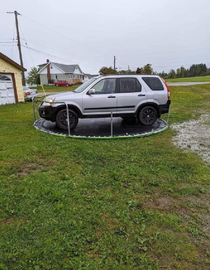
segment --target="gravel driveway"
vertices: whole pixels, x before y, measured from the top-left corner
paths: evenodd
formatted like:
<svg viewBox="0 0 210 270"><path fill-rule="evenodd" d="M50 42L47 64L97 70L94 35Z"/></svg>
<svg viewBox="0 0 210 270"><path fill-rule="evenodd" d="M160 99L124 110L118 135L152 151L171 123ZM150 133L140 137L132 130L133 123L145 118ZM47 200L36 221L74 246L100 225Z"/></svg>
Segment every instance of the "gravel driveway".
<svg viewBox="0 0 210 270"><path fill-rule="evenodd" d="M210 165L210 115L208 114L202 114L198 120L190 120L190 121L179 124L175 124L171 125L172 129L177 131L178 133L173 139L173 143L177 146L183 149L191 150L197 154Z"/></svg>

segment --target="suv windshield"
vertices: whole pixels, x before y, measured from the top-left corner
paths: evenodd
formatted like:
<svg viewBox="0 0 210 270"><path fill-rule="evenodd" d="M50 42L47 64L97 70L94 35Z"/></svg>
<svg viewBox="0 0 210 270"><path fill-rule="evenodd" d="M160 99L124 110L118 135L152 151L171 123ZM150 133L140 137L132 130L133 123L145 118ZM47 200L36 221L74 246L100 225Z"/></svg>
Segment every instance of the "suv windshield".
<svg viewBox="0 0 210 270"><path fill-rule="evenodd" d="M79 93L84 91L88 86L94 82L97 78L92 78L90 79L78 87L78 88L74 90L74 92Z"/></svg>

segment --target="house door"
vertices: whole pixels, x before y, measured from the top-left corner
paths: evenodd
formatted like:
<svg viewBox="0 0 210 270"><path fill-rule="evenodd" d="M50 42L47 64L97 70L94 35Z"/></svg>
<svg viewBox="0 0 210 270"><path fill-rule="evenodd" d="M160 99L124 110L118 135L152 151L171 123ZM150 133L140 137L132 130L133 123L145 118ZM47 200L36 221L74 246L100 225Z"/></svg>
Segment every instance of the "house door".
<svg viewBox="0 0 210 270"><path fill-rule="evenodd" d="M15 98L13 82L12 75L5 74L1 74L0 72L0 105L9 104L15 103Z"/></svg>

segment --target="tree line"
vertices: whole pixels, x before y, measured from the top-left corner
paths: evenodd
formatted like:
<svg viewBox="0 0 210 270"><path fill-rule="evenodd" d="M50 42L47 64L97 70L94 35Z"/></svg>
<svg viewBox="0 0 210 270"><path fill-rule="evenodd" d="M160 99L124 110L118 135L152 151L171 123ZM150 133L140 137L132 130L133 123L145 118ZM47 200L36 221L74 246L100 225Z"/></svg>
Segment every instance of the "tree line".
<svg viewBox="0 0 210 270"><path fill-rule="evenodd" d="M124 70L116 71L118 70L111 68L113 67L102 67L99 72L101 75L112 74L156 74L164 78L181 78L188 77L203 76L210 75L210 69L207 68L206 64L195 64L191 65L189 69L187 69L182 66L181 67L176 69L177 70L171 69L169 73L167 73L163 71L159 73L154 71L151 64L148 64L143 67L139 68L139 67L135 70L133 71L129 69L128 70Z"/></svg>
<svg viewBox="0 0 210 270"><path fill-rule="evenodd" d="M103 67L99 70L99 74L101 75L114 74L153 74L152 64L148 64L143 67L139 68L138 67L136 71L133 71L129 69L127 70L122 70L116 71L118 70L111 68L113 67Z"/></svg>
<svg viewBox="0 0 210 270"><path fill-rule="evenodd" d="M160 73L154 72L151 64L146 64L146 65L142 67L138 67L137 69L132 71L133 70L127 69L129 70L122 70L116 71L118 70L111 68L113 67L102 67L99 72L101 74L99 75L116 74L156 74L166 79L175 78L193 77L198 76L203 76L210 75L210 69L208 68L207 68L206 64L195 64L191 65L189 69L187 69L182 66L181 67L176 69L177 70L171 69L169 73L167 73L163 71ZM28 84L35 84L39 85L40 83L40 77L38 73L39 70L35 67L34 66L28 74L27 80L26 80Z"/></svg>

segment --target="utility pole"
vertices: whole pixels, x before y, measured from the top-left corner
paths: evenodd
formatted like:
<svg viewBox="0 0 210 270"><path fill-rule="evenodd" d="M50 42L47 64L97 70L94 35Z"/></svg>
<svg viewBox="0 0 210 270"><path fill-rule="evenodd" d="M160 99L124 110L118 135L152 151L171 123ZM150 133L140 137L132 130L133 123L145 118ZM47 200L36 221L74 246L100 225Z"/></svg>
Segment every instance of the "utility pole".
<svg viewBox="0 0 210 270"><path fill-rule="evenodd" d="M116 57L114 55L114 70L116 70Z"/></svg>
<svg viewBox="0 0 210 270"><path fill-rule="evenodd" d="M9 13L14 13L15 15L16 30L17 32L17 44L19 52L20 62L20 63L23 68L23 62L21 48L20 37L19 33L18 20L18 15L22 15L20 14L16 11L12 12L6 12ZM25 75L23 70L22 73L22 85L25 86Z"/></svg>

